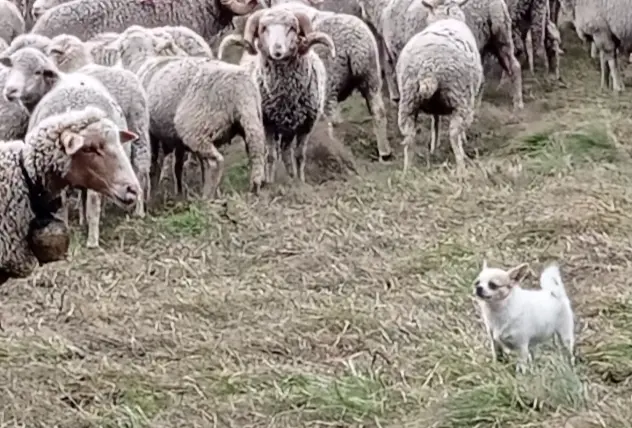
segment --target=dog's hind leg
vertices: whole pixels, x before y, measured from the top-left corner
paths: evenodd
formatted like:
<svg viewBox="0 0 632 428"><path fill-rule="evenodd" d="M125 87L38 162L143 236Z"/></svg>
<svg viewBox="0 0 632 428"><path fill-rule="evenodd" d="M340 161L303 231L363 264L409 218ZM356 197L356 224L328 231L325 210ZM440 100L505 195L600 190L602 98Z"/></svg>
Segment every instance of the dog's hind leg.
<svg viewBox="0 0 632 428"><path fill-rule="evenodd" d="M557 331L557 335L561 343L562 347L571 366L574 366L575 362L574 351L574 327L572 322L570 323L564 323Z"/></svg>
<svg viewBox="0 0 632 428"><path fill-rule="evenodd" d="M516 372L520 374L526 374L528 366L532 360L528 342L519 347L518 350L519 355L518 360L516 367Z"/></svg>

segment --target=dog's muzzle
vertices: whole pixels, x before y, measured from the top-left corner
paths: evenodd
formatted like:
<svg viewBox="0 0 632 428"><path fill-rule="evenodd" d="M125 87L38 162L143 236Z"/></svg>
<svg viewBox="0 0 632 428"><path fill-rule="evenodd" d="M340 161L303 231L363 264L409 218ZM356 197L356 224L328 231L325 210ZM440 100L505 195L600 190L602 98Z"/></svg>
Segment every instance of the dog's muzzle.
<svg viewBox="0 0 632 428"><path fill-rule="evenodd" d="M477 288L476 286L475 292L476 296L477 296L484 299L485 298L486 298L483 287L479 286Z"/></svg>

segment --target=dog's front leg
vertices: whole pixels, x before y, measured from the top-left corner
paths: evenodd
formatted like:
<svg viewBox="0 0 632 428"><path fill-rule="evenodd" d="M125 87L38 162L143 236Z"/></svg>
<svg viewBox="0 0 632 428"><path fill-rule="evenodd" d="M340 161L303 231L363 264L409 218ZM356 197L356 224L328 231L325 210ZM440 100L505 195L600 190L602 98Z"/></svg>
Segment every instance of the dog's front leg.
<svg viewBox="0 0 632 428"><path fill-rule="evenodd" d="M517 364L516 368L516 372L520 374L526 374L528 366L531 362L531 354L529 348L528 342L519 347L518 351L519 355Z"/></svg>

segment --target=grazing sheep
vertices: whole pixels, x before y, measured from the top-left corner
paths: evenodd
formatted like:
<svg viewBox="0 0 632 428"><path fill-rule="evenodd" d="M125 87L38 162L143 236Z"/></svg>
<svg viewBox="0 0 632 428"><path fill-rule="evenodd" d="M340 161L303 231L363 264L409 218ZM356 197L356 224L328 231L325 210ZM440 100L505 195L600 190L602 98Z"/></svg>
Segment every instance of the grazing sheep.
<svg viewBox="0 0 632 428"><path fill-rule="evenodd" d="M25 31L25 23L21 13L17 6L8 0L0 0L0 38L9 44L16 37L24 33Z"/></svg>
<svg viewBox="0 0 632 428"><path fill-rule="evenodd" d="M128 208L135 203L140 193L140 186L121 144L137 136L119 128L107 118L105 113L93 107L50 116L32 128L26 137L24 144L12 144L0 151L0 184L4 190L0 199L0 210L3 214L0 220L0 285L10 278L25 278L42 262L36 255L38 250L33 247L33 238L52 216L55 205L51 200L59 192L68 186L81 186L108 196L121 206Z"/></svg>
<svg viewBox="0 0 632 428"><path fill-rule="evenodd" d="M128 129L129 129L140 137L131 144L131 159L132 165L139 178L145 195L136 207L136 214L141 217L145 216L144 202L149 200L150 194L150 170L151 158L149 136L149 114L146 94L137 76L131 71L115 67L109 67L93 63L91 55L86 44L73 35L61 35L53 38L47 50L47 54L57 66L59 70L65 73L76 72L93 77L100 81L107 90L111 94L123 111Z"/></svg>
<svg viewBox="0 0 632 428"><path fill-rule="evenodd" d="M432 115L432 131L430 152L432 153L439 140L440 116L450 115L449 137L459 173L464 169L466 156L463 149L467 131L473 120L478 96L480 95L483 82L483 68L475 37L465 21L465 16L460 7L471 0L422 0L424 5L428 10L428 26L409 41L401 52L396 68L398 84L401 94L398 116L398 123L404 138L402 144L404 148L404 173L408 166L408 147L414 143L419 126L417 118L420 111Z"/></svg>
<svg viewBox="0 0 632 428"><path fill-rule="evenodd" d="M109 32L122 32L131 25L142 23L143 26L151 28L169 25L175 26L185 25L200 35L210 43L213 37L230 24L233 17L250 13L258 4L258 0L180 0L176 2L171 1L129 0L74 0L55 7L45 12L34 25L32 32L50 37L65 34L74 35L85 41L100 33Z"/></svg>
<svg viewBox="0 0 632 428"><path fill-rule="evenodd" d="M601 70L601 87L606 88L612 81L612 88L615 93L624 91L624 85L620 75L619 66L619 53L629 52L632 47L632 9L629 2L625 0L562 0L562 7L571 13L574 18L574 23L577 34L583 41L594 43L595 48L599 54Z"/></svg>
<svg viewBox="0 0 632 428"><path fill-rule="evenodd" d="M350 15L319 11L313 7L305 5L305 2L315 2L315 0L269 0L272 6L293 12L299 12L309 16L313 30L327 34L331 37L336 48L336 54L333 59L325 47L315 47L314 52L318 53L325 66L327 73L327 95L323 114L330 126L330 131L342 122L339 103L345 101L356 89L361 93L372 116L377 145L377 153L379 161L388 159L393 155L388 140L386 111L382 96L382 79L377 42L369 27L359 18Z"/></svg>
<svg viewBox="0 0 632 428"><path fill-rule="evenodd" d="M26 33L16 37L10 44L9 47L2 52L1 56L8 57L16 51L25 47L31 47L39 50L45 52L51 40L50 38L30 33Z"/></svg>
<svg viewBox="0 0 632 428"><path fill-rule="evenodd" d="M246 24L243 36L234 35L224 38L217 54L221 58L225 47L232 43L242 44L246 51L242 62L250 68L261 92L263 117L267 147L266 181L270 183L274 181L277 156L279 149L288 175L305 182L305 156L308 140L314 126L323 112L326 94L327 76L325 67L319 56L311 49L313 45L323 44L330 49L331 56L335 58L335 48L331 37L325 33L313 31L309 15L278 8L260 10L251 15ZM257 49L255 49L255 39L257 39Z"/></svg>
<svg viewBox="0 0 632 428"><path fill-rule="evenodd" d="M80 109L92 105L96 106L107 113L109 118L121 129L127 128L123 111L113 97L101 83L96 79L80 73L72 73L68 74L60 72L52 61L41 52L30 47L18 50L9 57L0 57L0 63L10 68L9 74L4 90L4 96L7 100L14 101L21 104L31 112L29 123L29 130L47 117L64 112L70 109ZM96 193L89 190L85 207L85 216L88 226L88 237L86 245L91 249L99 246L99 228L101 208L101 197ZM67 219L67 205L64 212Z"/></svg>

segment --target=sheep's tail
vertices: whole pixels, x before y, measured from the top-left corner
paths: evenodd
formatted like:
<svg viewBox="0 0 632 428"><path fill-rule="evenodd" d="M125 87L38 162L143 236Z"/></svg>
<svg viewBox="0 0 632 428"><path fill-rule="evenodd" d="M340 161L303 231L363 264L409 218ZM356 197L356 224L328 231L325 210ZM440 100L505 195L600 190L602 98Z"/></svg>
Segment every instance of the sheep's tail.
<svg viewBox="0 0 632 428"><path fill-rule="evenodd" d="M544 290L550 291L554 296L560 299L568 299L566 292L561 276L560 272L559 267L555 262L546 267L541 274L540 279L540 287Z"/></svg>
<svg viewBox="0 0 632 428"><path fill-rule="evenodd" d="M439 87L438 80L433 76L425 76L419 83L419 99L424 100L429 99L435 94Z"/></svg>
<svg viewBox="0 0 632 428"><path fill-rule="evenodd" d="M229 46L233 45L237 45L245 49L248 48L247 44L242 35L236 34L232 34L223 38L219 46L217 55L218 59L223 60L224 58L225 51Z"/></svg>

